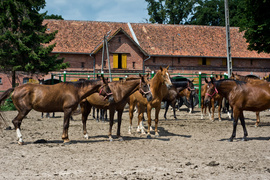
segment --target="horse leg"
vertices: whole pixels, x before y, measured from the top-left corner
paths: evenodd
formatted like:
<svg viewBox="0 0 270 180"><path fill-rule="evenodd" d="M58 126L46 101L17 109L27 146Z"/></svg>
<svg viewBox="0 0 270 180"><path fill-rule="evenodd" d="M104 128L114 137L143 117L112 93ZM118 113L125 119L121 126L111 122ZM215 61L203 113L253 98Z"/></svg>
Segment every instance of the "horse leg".
<svg viewBox="0 0 270 180"><path fill-rule="evenodd" d="M107 110L106 108L104 111L105 116L104 114L105 118L105 121L108 121Z"/></svg>
<svg viewBox="0 0 270 180"><path fill-rule="evenodd" d="M175 109L176 105L176 99L174 99L171 103L171 105L173 109L174 118L177 119L176 114L176 107Z"/></svg>
<svg viewBox="0 0 270 180"><path fill-rule="evenodd" d="M243 137L242 141L247 141L247 139L248 133L246 129L244 117L243 112L243 110L240 114L240 118L241 124L243 128L244 133L244 137Z"/></svg>
<svg viewBox="0 0 270 180"><path fill-rule="evenodd" d="M219 121L223 120L221 118L221 113L222 103L222 99L219 99L218 102L218 113Z"/></svg>
<svg viewBox="0 0 270 180"><path fill-rule="evenodd" d="M122 119L123 109L120 110L119 109L117 115L118 113L118 125L117 132L117 136L119 140L119 141L123 141L123 138L121 136L121 125Z"/></svg>
<svg viewBox="0 0 270 180"><path fill-rule="evenodd" d="M129 116L130 124L128 130L128 134L131 134L132 128L132 122L134 110L135 107L133 103L130 103L129 106Z"/></svg>
<svg viewBox="0 0 270 180"><path fill-rule="evenodd" d="M44 115L44 114L42 111L41 116L42 119Z"/></svg>
<svg viewBox="0 0 270 180"><path fill-rule="evenodd" d="M96 108L97 118L96 119L98 123L99 121L100 118L99 117L99 110L100 109Z"/></svg>
<svg viewBox="0 0 270 180"><path fill-rule="evenodd" d="M169 106L169 105L168 101L165 101L165 108L164 119L167 120L166 116Z"/></svg>
<svg viewBox="0 0 270 180"><path fill-rule="evenodd" d="M80 103L82 116L83 130L83 135L85 139L89 139L88 132L87 134L86 124L87 118L90 113L91 109L91 104L87 101L83 102Z"/></svg>
<svg viewBox="0 0 270 180"><path fill-rule="evenodd" d="M211 104L212 108L211 106L212 110L212 113L209 114L211 115L210 120L214 121L215 105L215 100L213 97L211 100ZM210 113L210 109L209 107L209 111Z"/></svg>
<svg viewBox="0 0 270 180"><path fill-rule="evenodd" d="M95 117L95 107L92 107L92 111L93 115L92 114L93 119L97 119Z"/></svg>
<svg viewBox="0 0 270 180"><path fill-rule="evenodd" d="M149 105L147 105L147 113L148 123L147 138L151 138L150 132L151 122L152 121L151 118L151 110L153 108Z"/></svg>
<svg viewBox="0 0 270 180"><path fill-rule="evenodd" d="M144 109L146 108L143 106L138 106L138 125L137 132L141 131L141 134L145 134L145 129L143 123Z"/></svg>
<svg viewBox="0 0 270 180"><path fill-rule="evenodd" d="M237 109L234 109L233 112L234 119L233 126L233 130L232 135L229 140L229 142L232 142L236 135L236 131L238 120L240 113L241 112Z"/></svg>
<svg viewBox="0 0 270 180"><path fill-rule="evenodd" d="M109 140L112 141L113 141L112 134L112 130L114 118L115 109L114 109L110 107L109 111L110 113L110 121L109 125L110 124L109 130L109 134L108 137L109 135Z"/></svg>
<svg viewBox="0 0 270 180"><path fill-rule="evenodd" d="M259 113L261 112L256 112L256 120L255 127L259 127L258 126L260 122L260 118Z"/></svg>
<svg viewBox="0 0 270 180"><path fill-rule="evenodd" d="M205 108L204 101L203 99L205 98L201 98L201 119L204 119L204 112Z"/></svg>
<svg viewBox="0 0 270 180"><path fill-rule="evenodd" d="M68 132L68 130L70 122L70 118L72 111L72 109L70 108L66 109L64 111L64 116L63 131L62 138L64 142L65 143L69 143Z"/></svg>
<svg viewBox="0 0 270 180"><path fill-rule="evenodd" d="M19 145L23 145L24 144L24 140L23 142L21 131L20 128L23 118L31 111L29 110L22 110L24 111L19 111L18 115L12 120L12 122L15 128L17 135L18 143Z"/></svg>
<svg viewBox="0 0 270 180"><path fill-rule="evenodd" d="M155 114L155 137L159 137L158 128L158 124L159 118L158 120L159 112L161 107L160 106L155 108L156 109Z"/></svg>

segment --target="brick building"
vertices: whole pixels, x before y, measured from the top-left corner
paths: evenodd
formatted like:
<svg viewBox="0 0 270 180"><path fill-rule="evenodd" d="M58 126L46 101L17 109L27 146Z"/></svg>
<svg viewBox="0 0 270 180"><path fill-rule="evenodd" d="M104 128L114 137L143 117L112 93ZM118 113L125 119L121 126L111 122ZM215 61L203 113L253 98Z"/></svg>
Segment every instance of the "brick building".
<svg viewBox="0 0 270 180"><path fill-rule="evenodd" d="M48 33L57 30L59 31L55 39L52 43L56 42L57 44L52 53L59 53L60 57L64 57L66 62L70 62L70 67L64 71L71 72L97 73L102 71L103 38L107 35L108 44L109 62L107 56L107 49L104 48L103 72L108 73L110 63L111 73L144 72L149 72L157 70L161 66L165 66L170 65L169 72L176 73L196 73L200 72L209 74L213 73L218 74L227 72L226 59L227 54L226 49L226 27L207 26L181 25L150 24L142 23L129 23L107 22L85 21L53 20L45 20L44 23L48 24ZM263 77L270 74L270 55L265 53L259 53L247 50L247 44L243 36L243 32L239 33L239 28L230 27L231 39L231 47L233 66L233 72L243 75L254 74ZM45 79L51 78L50 74L44 76L37 74L30 76L26 73L19 73L17 79L18 84L22 84L28 81L37 82L37 78L45 77ZM11 86L11 76L4 73L0 73L0 90L5 90Z"/></svg>

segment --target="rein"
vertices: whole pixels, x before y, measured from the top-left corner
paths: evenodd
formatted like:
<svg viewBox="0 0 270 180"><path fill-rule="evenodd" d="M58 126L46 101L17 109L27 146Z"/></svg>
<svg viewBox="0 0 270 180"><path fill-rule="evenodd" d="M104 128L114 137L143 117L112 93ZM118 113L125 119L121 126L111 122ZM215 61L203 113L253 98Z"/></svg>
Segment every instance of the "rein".
<svg viewBox="0 0 270 180"><path fill-rule="evenodd" d="M102 91L104 91L106 95L105 95L103 100L105 101L105 100L108 96L114 94L112 93L108 93L105 91L103 89L104 85L100 90L99 95L101 95Z"/></svg>
<svg viewBox="0 0 270 180"><path fill-rule="evenodd" d="M142 81L140 79L140 87L139 92L143 93L145 95L149 93L151 93L151 91L150 90L146 92L142 89ZM150 88L149 87L149 89L150 89Z"/></svg>
<svg viewBox="0 0 270 180"><path fill-rule="evenodd" d="M207 95L211 97L211 98L216 94L218 94L218 91L215 86L215 90L212 95L211 95L207 93L205 94Z"/></svg>

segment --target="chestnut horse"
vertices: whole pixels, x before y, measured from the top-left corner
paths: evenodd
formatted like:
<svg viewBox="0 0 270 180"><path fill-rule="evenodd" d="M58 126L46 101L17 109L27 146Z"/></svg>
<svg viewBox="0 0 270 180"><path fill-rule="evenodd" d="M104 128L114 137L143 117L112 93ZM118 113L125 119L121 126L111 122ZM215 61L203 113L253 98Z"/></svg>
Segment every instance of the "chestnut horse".
<svg viewBox="0 0 270 180"><path fill-rule="evenodd" d="M119 140L123 140L121 136L120 131L122 119L122 115L124 108L128 101L128 97L135 92L137 92L147 99L147 101L151 101L152 97L152 95L150 91L148 78L149 74L146 75L142 76L141 74L139 78L128 78L117 82L113 82L109 83L109 86L113 94L115 102L111 103L106 100L105 102L97 93L95 93L89 96L83 101L80 103L82 115L83 129L84 137L88 139L88 136L86 128L86 122L92 106L101 109L109 109L110 114L109 121L110 119L109 136L109 140L111 141L113 140L112 135L112 128L114 119L114 115L115 111L118 111L118 121L117 136Z"/></svg>
<svg viewBox="0 0 270 180"><path fill-rule="evenodd" d="M256 82L256 80L260 80L260 78L258 76L254 75L247 75L245 76L239 75L232 73L231 79L238 80L238 81L251 82L255 80ZM260 122L260 119L259 112L256 112L256 120L255 127L259 127L258 126Z"/></svg>
<svg viewBox="0 0 270 180"><path fill-rule="evenodd" d="M131 134L132 124L133 114L135 106L137 105L138 109L138 127L137 131L141 131L142 134L145 134L144 128L142 122L143 114L146 108L147 108L148 128L148 133L147 137L150 138L151 116L151 112L152 108L155 108L155 136L158 137L159 135L157 127L158 127L158 118L161 107L161 103L163 99L167 94L169 89L172 85L168 71L169 66L165 68L160 67L160 70L158 70L154 77L150 80L150 87L153 97L152 101L147 101L147 99L142 96L139 92L136 92L130 96L129 105L129 111L130 119L129 134Z"/></svg>
<svg viewBox="0 0 270 180"><path fill-rule="evenodd" d="M221 120L221 111L223 98L220 94L216 93L211 98L211 102L208 107L209 115L210 120L214 121L215 106L215 102L219 103L218 104L218 118L220 122ZM207 79L205 77L205 83L202 87L201 98L201 119L203 119L203 117L206 113L207 106L204 103L204 99L207 91L209 87L208 83L209 83ZM218 76L217 74L216 76L216 80L218 80L222 79L222 75ZM231 116L228 110L228 114L229 118ZM212 112L210 110L211 108Z"/></svg>
<svg viewBox="0 0 270 180"><path fill-rule="evenodd" d="M178 79L172 79L171 77L172 86L168 91L168 93L163 99L166 105L165 109L164 118L167 119L166 116L169 106L170 105L172 106L173 110L174 118L177 119L175 111L175 108L177 100L182 96L186 96L189 101L190 101L190 105L191 105L189 113L191 113L193 110L193 96L195 96L196 91L195 93L194 85L192 81L188 79L183 77L182 79L182 77Z"/></svg>
<svg viewBox="0 0 270 180"><path fill-rule="evenodd" d="M26 84L13 88L8 89L0 98L0 103L5 99L12 93L12 100L15 106L18 111L18 115L12 121L15 127L16 132L19 140L18 143L22 146L23 142L22 136L20 128L23 118L33 109L40 112L64 112L64 118L62 138L65 144L69 142L68 131L70 120L71 113L76 109L81 100L82 100L93 93L101 91L101 95L110 100L108 101L113 101L113 96L110 94L111 92L107 82L106 83L103 77L102 80L97 81L91 80L92 81L76 82L64 82L53 85L30 84Z"/></svg>
<svg viewBox="0 0 270 180"><path fill-rule="evenodd" d="M209 88L205 97L205 103L209 102L211 97L207 94L213 95L214 93L218 93L222 96L229 100L229 104L233 109L233 115L234 119L232 136L230 137L229 141L233 141L236 135L236 129L239 117L243 128L244 134L243 140L246 141L248 134L246 129L243 111L245 110L252 111L262 111L270 108L270 84L266 82L260 81L260 83L253 83L240 81L229 79L224 79L217 81L213 78L211 78L211 82L209 84Z"/></svg>

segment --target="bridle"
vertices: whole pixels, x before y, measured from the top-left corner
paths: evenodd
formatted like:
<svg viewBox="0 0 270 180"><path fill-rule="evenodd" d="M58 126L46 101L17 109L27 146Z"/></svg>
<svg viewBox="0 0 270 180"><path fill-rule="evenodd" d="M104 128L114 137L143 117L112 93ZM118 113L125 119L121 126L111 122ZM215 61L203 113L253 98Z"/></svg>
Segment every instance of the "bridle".
<svg viewBox="0 0 270 180"><path fill-rule="evenodd" d="M99 93L100 96L103 90L105 93L104 99L102 100L104 100L109 96L114 94L112 93L108 93L104 90L103 89L104 86L102 86Z"/></svg>
<svg viewBox="0 0 270 180"><path fill-rule="evenodd" d="M218 91L215 86L215 89L212 95L211 95L208 93L205 94L209 96L212 98L215 94L218 94Z"/></svg>
<svg viewBox="0 0 270 180"><path fill-rule="evenodd" d="M142 89L142 80L140 78L140 85L139 92L143 94L144 95L148 95L146 94L151 93L151 91L150 90L146 92ZM148 84L149 90L150 88Z"/></svg>

